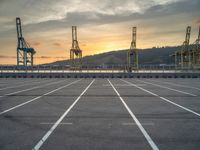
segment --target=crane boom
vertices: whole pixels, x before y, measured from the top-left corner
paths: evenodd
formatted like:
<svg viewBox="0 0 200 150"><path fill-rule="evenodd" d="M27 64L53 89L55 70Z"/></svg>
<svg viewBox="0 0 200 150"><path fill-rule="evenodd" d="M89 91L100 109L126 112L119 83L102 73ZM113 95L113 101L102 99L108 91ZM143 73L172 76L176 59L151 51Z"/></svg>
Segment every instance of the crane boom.
<svg viewBox="0 0 200 150"><path fill-rule="evenodd" d="M17 19L16 17L16 22L17 38L18 42L17 47L17 65L20 66L26 66L30 65L33 66L33 56L36 52L33 47L32 49L27 42L25 40L22 33L21 19L18 17Z"/></svg>

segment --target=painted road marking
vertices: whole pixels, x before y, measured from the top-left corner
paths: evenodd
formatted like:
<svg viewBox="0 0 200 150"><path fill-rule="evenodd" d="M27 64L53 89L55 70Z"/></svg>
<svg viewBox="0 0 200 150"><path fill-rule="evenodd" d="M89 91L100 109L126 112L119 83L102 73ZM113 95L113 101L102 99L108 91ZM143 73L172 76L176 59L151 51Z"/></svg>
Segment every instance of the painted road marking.
<svg viewBox="0 0 200 150"><path fill-rule="evenodd" d="M141 90L146 92L152 95L154 95L154 96L159 98L163 100L176 106L183 109L196 115L200 117L200 114L194 111L183 106L171 101L170 100L160 96L147 90L132 83L122 79L119 79L127 83L128 84L129 84L137 88L141 89Z"/></svg>
<svg viewBox="0 0 200 150"><path fill-rule="evenodd" d="M33 82L23 81L25 82L16 83L19 84L23 84L23 85L9 86L5 87L0 89L0 92L2 90L9 89L13 88L26 86L28 84L33 83L37 83L39 82L31 81ZM7 84L6 83L6 85L7 85Z"/></svg>
<svg viewBox="0 0 200 150"><path fill-rule="evenodd" d="M8 89L17 88L25 86L31 84L43 83L44 81L44 83L49 81L47 80L43 81L36 81L38 82L34 81L30 82L27 83L27 81L25 82L21 82L18 84L24 83L26 84L21 85L13 86L2 88L1 87L0 91Z"/></svg>
<svg viewBox="0 0 200 150"><path fill-rule="evenodd" d="M61 122L63 123L59 123L59 125L72 125L74 123L68 122ZM39 124L46 125L51 125L56 123L54 122L55 123L51 122L53 123L49 122L42 122Z"/></svg>
<svg viewBox="0 0 200 150"><path fill-rule="evenodd" d="M183 91L182 91L175 89L164 86L156 84L149 82L138 80L136 80L147 84L149 84L159 87L167 89L181 93L192 96L195 96L193 97L197 96L197 95Z"/></svg>
<svg viewBox="0 0 200 150"><path fill-rule="evenodd" d="M115 88L117 86L128 87L132 85L122 84L114 84ZM139 86L146 86L146 84L136 84ZM103 84L103 86L112 86L109 84Z"/></svg>
<svg viewBox="0 0 200 150"><path fill-rule="evenodd" d="M33 87L31 88L18 91L6 94L2 96L0 96L0 99L2 97L9 96L23 92L29 91L35 89L36 89L50 85L59 83L65 81L63 80L61 81L59 81L46 84L38 86Z"/></svg>
<svg viewBox="0 0 200 150"><path fill-rule="evenodd" d="M8 109L1 112L0 111L0 115L4 114L10 111L25 105L39 99L43 97L44 96L46 96L52 93L62 89L76 83L80 81L82 79L75 81L68 84L64 86L60 87L56 89L46 93L42 95L37 97L25 102L20 104Z"/></svg>
<svg viewBox="0 0 200 150"><path fill-rule="evenodd" d="M108 81L116 93L123 104L133 119L137 125L144 136L150 145L153 150L158 150L158 147L157 146L149 135L143 127L142 125L136 117L128 106L120 95L119 93L110 81L108 78Z"/></svg>
<svg viewBox="0 0 200 150"><path fill-rule="evenodd" d="M131 122L127 123L129 122L125 123L122 123L122 125L127 126L133 126L138 124ZM146 126L152 126L156 124L152 123L141 123L141 125Z"/></svg>
<svg viewBox="0 0 200 150"><path fill-rule="evenodd" d="M85 89L80 95L73 103L63 114L54 124L50 129L35 146L32 150L39 150L44 143L53 132L62 121L67 115L70 111L80 99L85 93L93 83L95 80L95 78Z"/></svg>
<svg viewBox="0 0 200 150"><path fill-rule="evenodd" d="M191 86L184 85L175 83L172 83L168 81L168 82L161 81L151 80L149 78L149 80L154 82L163 83L176 86L181 87L185 87L193 89L200 90L200 88L195 87Z"/></svg>

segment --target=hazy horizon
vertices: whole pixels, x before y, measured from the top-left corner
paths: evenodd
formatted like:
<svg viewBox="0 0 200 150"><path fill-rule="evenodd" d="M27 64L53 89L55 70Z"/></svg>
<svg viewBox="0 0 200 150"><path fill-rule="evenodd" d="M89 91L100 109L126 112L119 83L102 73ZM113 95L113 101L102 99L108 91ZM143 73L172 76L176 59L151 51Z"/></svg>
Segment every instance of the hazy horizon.
<svg viewBox="0 0 200 150"><path fill-rule="evenodd" d="M0 43L1 47L0 56L0 64L16 64L16 48L17 42L15 22L15 17L20 17L22 21L23 35L28 42L37 52L35 56L36 58L36 64L46 63L70 58L69 57L69 51L71 47L71 26L74 25L78 27L78 39L80 48L83 50L83 56L106 52L113 50L127 49L130 47L131 37L131 28L136 25L137 28L137 48L150 48L156 46L168 46L181 45L185 37L185 30L188 25L192 26L191 43L197 38L198 30L200 23L200 0L148 0L150 1L143 0L139 1L135 0L102 0L101 2L97 0L86 0L83 2L80 0L71 1L67 0L56 1L52 0L43 0L39 1L33 0L24 0L12 1L0 0Z"/></svg>

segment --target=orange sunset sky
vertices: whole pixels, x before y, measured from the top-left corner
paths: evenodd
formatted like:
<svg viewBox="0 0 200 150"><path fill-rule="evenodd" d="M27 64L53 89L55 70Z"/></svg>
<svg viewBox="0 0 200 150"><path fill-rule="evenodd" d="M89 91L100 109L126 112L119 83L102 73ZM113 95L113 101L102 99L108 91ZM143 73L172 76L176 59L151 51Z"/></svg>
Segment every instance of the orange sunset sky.
<svg viewBox="0 0 200 150"><path fill-rule="evenodd" d="M130 45L131 39L131 26L137 26L137 48L150 48L154 46L168 46L179 45L183 42L185 35L185 26L192 25L191 43L197 38L198 27L200 24L200 0L140 0L142 1L134 0L84 0L86 1L76 0L72 1L66 0L55 1L55 0L27 0L7 1L0 1L0 64L16 64L16 48L17 42L16 35L15 18L20 17L22 21L23 35L28 42L37 52L35 56L35 63L38 64L46 63L69 58L69 51L71 47L71 26L74 25L78 27L78 37L79 45L82 50L84 56L115 50L127 49Z"/></svg>

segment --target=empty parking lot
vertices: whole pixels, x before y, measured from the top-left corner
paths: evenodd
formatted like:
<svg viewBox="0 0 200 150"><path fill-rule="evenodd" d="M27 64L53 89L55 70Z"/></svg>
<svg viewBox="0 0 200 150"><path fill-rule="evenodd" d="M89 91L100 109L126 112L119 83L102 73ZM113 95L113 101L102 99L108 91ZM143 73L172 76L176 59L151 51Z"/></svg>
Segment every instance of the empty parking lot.
<svg viewBox="0 0 200 150"><path fill-rule="evenodd" d="M114 150L131 149L159 149L167 150L176 149L184 150L193 149L195 150L200 148L200 79L130 79L123 79L0 79L0 149L5 150L39 149L44 150L64 150L68 149L77 150L89 150L116 149Z"/></svg>

